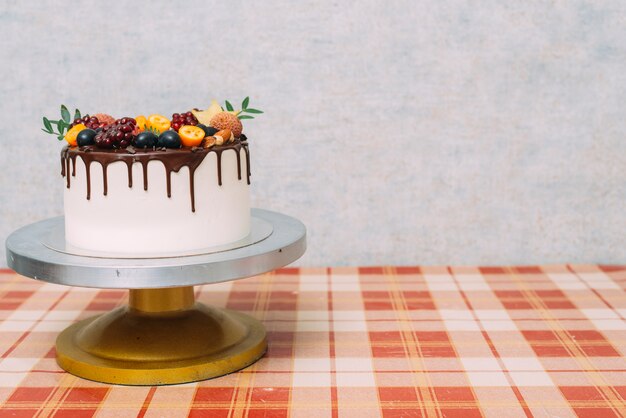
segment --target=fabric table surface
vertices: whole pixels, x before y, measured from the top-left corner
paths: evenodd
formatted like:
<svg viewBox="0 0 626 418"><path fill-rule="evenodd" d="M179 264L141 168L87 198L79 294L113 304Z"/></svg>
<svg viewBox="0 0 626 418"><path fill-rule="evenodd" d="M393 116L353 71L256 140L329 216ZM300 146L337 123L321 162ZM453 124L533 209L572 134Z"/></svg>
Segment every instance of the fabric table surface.
<svg viewBox="0 0 626 418"><path fill-rule="evenodd" d="M80 379L62 371L54 362L56 334L77 320L101 313L127 302L128 291L64 287L28 279L7 270L0 270L0 417L482 417L614 417L626 415L626 266L559 265L515 267L370 267L286 268L250 279L195 287L200 302L242 311L260 319L268 331L269 352L254 365L230 375L196 383L155 387L133 387L103 384Z"/></svg>

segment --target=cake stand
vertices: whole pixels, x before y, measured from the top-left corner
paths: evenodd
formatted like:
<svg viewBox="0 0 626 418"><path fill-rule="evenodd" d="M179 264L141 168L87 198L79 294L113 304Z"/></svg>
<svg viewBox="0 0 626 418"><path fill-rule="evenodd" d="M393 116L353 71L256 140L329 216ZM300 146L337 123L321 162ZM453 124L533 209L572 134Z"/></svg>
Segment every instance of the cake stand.
<svg viewBox="0 0 626 418"><path fill-rule="evenodd" d="M271 225L271 234L260 241L238 248L198 255L157 258L102 258L71 254L53 249L44 244L63 224L63 217L52 218L23 227L9 236L6 243L8 265L18 273L31 278L61 285L101 288L129 289L129 303L110 312L77 322L60 333L56 341L57 361L61 368L79 377L106 383L133 385L157 385L182 383L202 380L234 372L253 363L263 355L267 347L265 329L258 320L239 312L208 306L195 301L193 286L239 279L267 272L286 265L298 259L306 250L306 228L298 219L270 211L252 208L252 226L262 223Z"/></svg>

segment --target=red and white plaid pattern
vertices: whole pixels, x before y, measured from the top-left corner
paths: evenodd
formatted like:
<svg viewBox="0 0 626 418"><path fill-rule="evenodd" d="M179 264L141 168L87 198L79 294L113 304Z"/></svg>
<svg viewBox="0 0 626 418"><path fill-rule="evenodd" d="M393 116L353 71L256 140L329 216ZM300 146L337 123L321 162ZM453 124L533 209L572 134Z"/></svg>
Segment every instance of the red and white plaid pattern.
<svg viewBox="0 0 626 418"><path fill-rule="evenodd" d="M263 321L268 331L269 351L262 360L240 372L204 382L164 387L130 387L107 385L79 379L60 370L54 361L54 343L57 333L78 319L109 310L127 301L126 291L71 288L37 282L3 270L0 277L0 417L285 417L546 417L614 417L626 415L626 266L568 266L538 267L442 267L438 268L394 267L285 269L241 281L196 287L199 301L246 312Z"/></svg>

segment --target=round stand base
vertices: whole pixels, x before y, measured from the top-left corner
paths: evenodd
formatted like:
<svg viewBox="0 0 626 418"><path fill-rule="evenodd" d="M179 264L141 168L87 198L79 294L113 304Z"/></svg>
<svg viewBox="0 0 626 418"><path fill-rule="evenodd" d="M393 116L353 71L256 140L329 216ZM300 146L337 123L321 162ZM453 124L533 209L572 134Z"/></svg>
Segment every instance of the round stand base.
<svg viewBox="0 0 626 418"><path fill-rule="evenodd" d="M131 293L131 305L119 308L105 314L83 320L67 328L58 336L56 344L57 362L65 370L74 375L99 382L128 385L158 385L183 383L202 380L227 374L241 369L253 363L263 355L267 346L264 327L259 321L242 313L220 309L196 303L184 310L162 311L140 310L133 308Z"/></svg>
<svg viewBox="0 0 626 418"><path fill-rule="evenodd" d="M6 240L7 259L9 266L19 274L43 281L71 286L102 288L129 289L129 305L105 314L78 322L61 332L56 343L57 361L61 368L79 377L106 383L132 385L154 385L183 383L207 379L234 372L253 363L263 355L267 346L265 331L260 322L244 314L206 306L195 302L193 286L234 280L258 275L289 264L301 256L306 248L306 229L300 221L279 213L253 208L250 215L271 225L271 234L260 241L244 246L206 254L159 258L102 258L65 253L46 246L44 242L57 242L64 221L63 217L49 219L26 226L12 233Z"/></svg>

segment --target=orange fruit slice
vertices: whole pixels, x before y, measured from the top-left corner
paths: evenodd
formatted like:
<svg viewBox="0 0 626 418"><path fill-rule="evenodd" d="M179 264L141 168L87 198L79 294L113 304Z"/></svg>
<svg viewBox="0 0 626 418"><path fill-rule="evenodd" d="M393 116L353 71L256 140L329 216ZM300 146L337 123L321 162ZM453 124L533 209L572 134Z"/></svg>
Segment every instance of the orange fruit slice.
<svg viewBox="0 0 626 418"><path fill-rule="evenodd" d="M199 146L204 138L205 134L204 130L196 126L190 125L184 125L180 127L178 132L182 142L183 146L190 147Z"/></svg>
<svg viewBox="0 0 626 418"><path fill-rule="evenodd" d="M148 128L152 128L156 130L160 133L164 132L170 128L170 120L164 116L156 114L148 116Z"/></svg>
<svg viewBox="0 0 626 418"><path fill-rule="evenodd" d="M136 125L140 132L145 130L148 124L148 120L145 116L141 115L136 117L135 116Z"/></svg>
<svg viewBox="0 0 626 418"><path fill-rule="evenodd" d="M64 138L68 143L71 147L73 147L77 146L77 137L78 133L86 128L87 127L83 124L78 124L73 127L65 134Z"/></svg>

